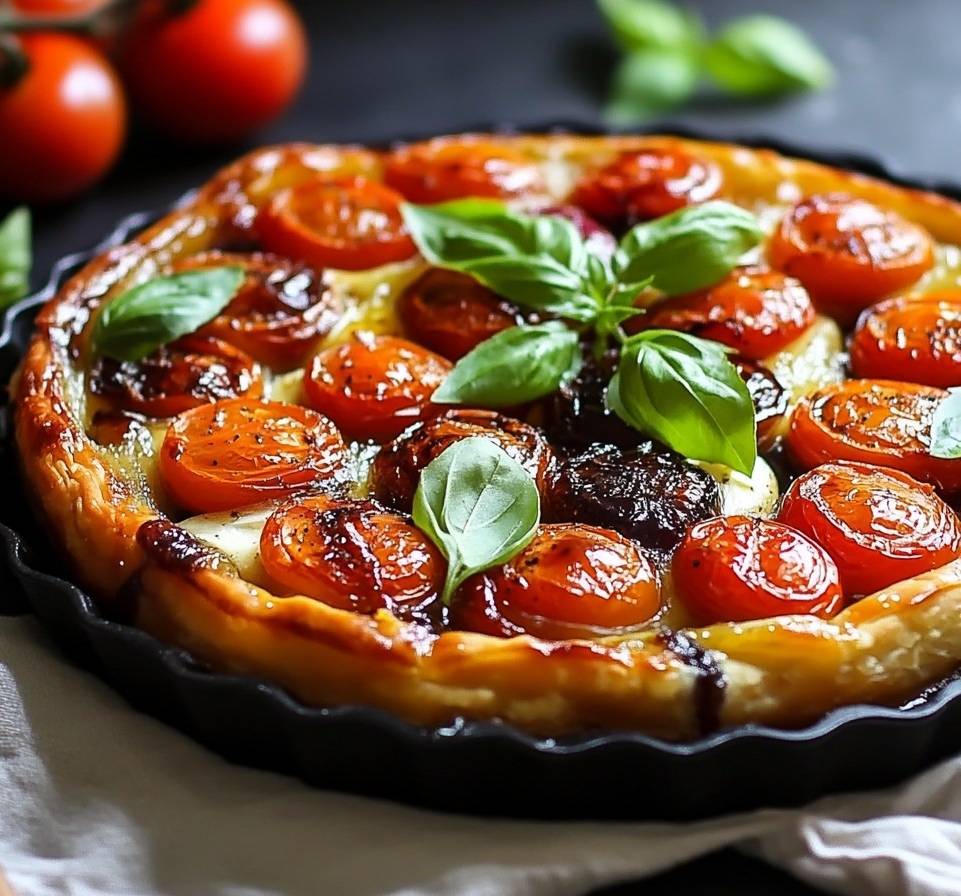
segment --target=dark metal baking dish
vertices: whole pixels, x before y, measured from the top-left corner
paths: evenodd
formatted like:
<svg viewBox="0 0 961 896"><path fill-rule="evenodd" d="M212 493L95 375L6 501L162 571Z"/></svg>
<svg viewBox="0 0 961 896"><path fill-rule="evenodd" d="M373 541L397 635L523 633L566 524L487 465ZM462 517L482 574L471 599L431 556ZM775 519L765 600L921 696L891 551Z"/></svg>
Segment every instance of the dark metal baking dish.
<svg viewBox="0 0 961 896"><path fill-rule="evenodd" d="M370 707L306 708L272 683L207 671L183 650L166 645L138 630L103 618L88 595L57 574L42 536L25 510L10 458L1 526L3 560L22 587L25 601L73 658L108 681L136 708L163 719L231 761L293 774L316 786L382 797L444 810L525 817L688 819L765 806L801 804L828 792L887 786L961 748L961 681L951 680L903 709L856 705L834 711L809 728L787 731L752 725L724 731L691 743L673 744L635 733L589 732L560 739L538 739L496 722L456 722L437 730L417 727ZM70 256L58 262L45 289L8 310L0 338L0 376L8 379L27 340L36 311L66 277L97 252L128 237L156 216L142 213L128 218L93 252ZM845 154L815 153L766 139L738 140L961 198L961 188L910 181L875 161Z"/></svg>

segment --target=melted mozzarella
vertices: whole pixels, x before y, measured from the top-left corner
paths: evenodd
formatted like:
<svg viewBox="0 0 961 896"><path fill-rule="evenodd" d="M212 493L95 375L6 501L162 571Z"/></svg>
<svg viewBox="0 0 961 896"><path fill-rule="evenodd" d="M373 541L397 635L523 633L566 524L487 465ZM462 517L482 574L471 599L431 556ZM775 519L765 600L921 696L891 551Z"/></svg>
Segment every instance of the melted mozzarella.
<svg viewBox="0 0 961 896"><path fill-rule="evenodd" d="M276 504L264 504L236 511L203 514L183 520L179 524L200 541L221 551L231 562L243 578L258 585L269 587L271 582L262 565L260 555L260 536L267 519L276 507Z"/></svg>
<svg viewBox="0 0 961 896"><path fill-rule="evenodd" d="M756 461L752 475L749 477L724 465L699 462L693 462L712 475L719 483L721 495L721 512L725 515L743 514L750 515L767 515L773 512L779 496L778 484L773 470L760 456Z"/></svg>

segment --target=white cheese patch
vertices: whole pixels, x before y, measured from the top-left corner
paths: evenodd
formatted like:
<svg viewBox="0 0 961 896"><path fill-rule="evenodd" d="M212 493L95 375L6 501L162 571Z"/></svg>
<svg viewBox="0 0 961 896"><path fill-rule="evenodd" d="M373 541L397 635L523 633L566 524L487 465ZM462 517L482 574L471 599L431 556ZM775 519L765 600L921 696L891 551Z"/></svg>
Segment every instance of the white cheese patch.
<svg viewBox="0 0 961 896"><path fill-rule="evenodd" d="M819 315L814 322L801 336L779 352L765 359L763 363L775 376L781 385L791 394L792 404L805 395L822 387L844 379L845 356L843 352L843 336L839 327L832 319Z"/></svg>
<svg viewBox="0 0 961 896"><path fill-rule="evenodd" d="M183 520L179 524L200 541L221 551L231 562L244 579L264 587L270 587L271 582L262 565L260 555L260 537L266 521L277 505L273 504L262 504L241 510L203 514Z"/></svg>
<svg viewBox="0 0 961 896"><path fill-rule="evenodd" d="M692 462L712 475L719 483L721 495L721 510L724 515L768 515L773 512L779 496L778 484L774 472L764 459L758 457L752 475L749 477L724 465L699 462Z"/></svg>

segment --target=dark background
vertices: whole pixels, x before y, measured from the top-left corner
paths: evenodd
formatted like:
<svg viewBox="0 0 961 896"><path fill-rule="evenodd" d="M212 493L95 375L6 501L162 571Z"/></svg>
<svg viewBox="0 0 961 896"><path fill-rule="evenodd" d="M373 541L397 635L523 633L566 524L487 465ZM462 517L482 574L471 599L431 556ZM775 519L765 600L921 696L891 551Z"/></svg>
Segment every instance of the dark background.
<svg viewBox="0 0 961 896"><path fill-rule="evenodd" d="M42 283L56 257L94 244L127 212L164 207L244 149L263 143L296 139L316 141L375 141L434 132L453 132L485 123L524 127L558 120L600 125L605 83L617 55L591 0L341 0L334 2L299 2L312 41L308 84L287 116L245 145L202 151L173 146L142 132L133 137L117 170L93 193L73 205L37 213L35 285ZM810 32L838 68L837 85L827 92L778 102L748 103L704 93L670 121L730 138L768 136L823 150L845 150L877 156L905 175L949 179L955 176L961 142L961 61L956 44L961 7L956 0L807 0L803 2L748 0L688 1L712 25L738 14L767 10L784 14ZM605 896L667 891L696 894L797 894L814 892L760 863L728 850L645 882L605 891Z"/></svg>

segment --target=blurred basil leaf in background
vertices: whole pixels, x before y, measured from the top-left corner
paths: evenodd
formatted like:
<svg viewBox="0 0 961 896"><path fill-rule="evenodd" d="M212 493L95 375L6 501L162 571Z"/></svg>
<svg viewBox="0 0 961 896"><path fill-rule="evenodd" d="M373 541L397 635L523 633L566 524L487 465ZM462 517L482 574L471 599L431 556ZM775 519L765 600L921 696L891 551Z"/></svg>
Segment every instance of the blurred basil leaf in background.
<svg viewBox="0 0 961 896"><path fill-rule="evenodd" d="M0 224L0 308L8 306L28 293L30 268L32 263L31 240L31 220L29 210L22 206L10 213Z"/></svg>
<svg viewBox="0 0 961 896"><path fill-rule="evenodd" d="M692 95L700 77L700 66L696 57L691 54L655 49L630 53L620 61L614 75L606 113L607 118L614 124L629 124L641 117L650 117L680 105Z"/></svg>
<svg viewBox="0 0 961 896"><path fill-rule="evenodd" d="M673 49L698 46L703 41L704 29L699 19L692 13L660 0L598 0L599 7L621 47L628 52L652 49Z"/></svg>

